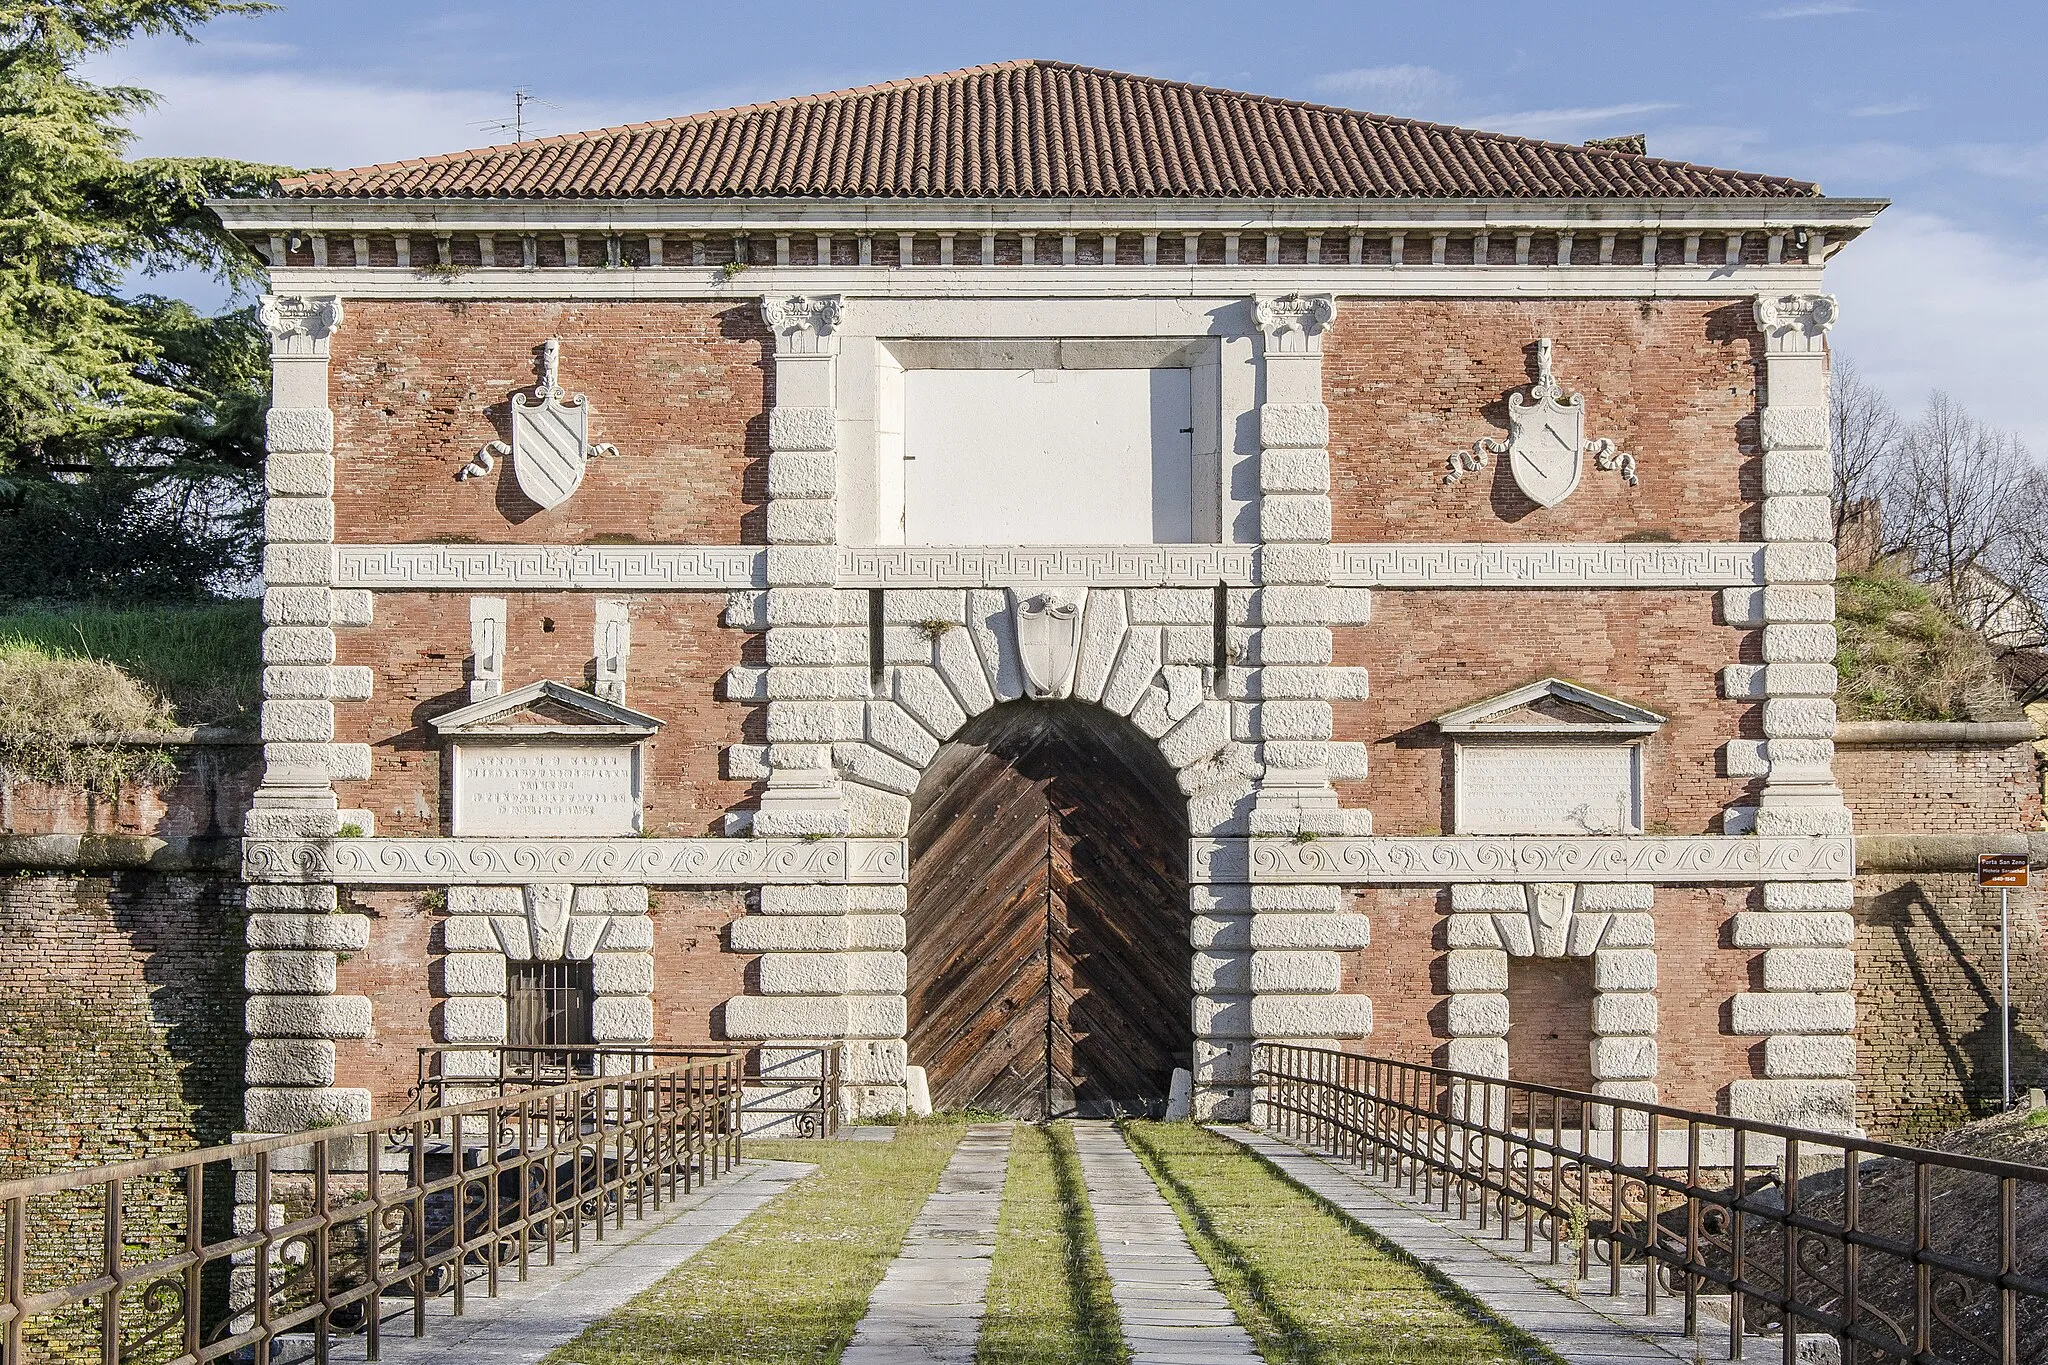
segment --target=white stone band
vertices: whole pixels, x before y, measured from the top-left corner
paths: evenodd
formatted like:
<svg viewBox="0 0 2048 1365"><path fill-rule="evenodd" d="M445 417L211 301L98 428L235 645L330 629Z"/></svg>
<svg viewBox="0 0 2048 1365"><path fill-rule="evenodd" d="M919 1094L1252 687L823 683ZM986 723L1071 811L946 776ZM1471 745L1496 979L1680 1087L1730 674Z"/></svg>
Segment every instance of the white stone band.
<svg viewBox="0 0 2048 1365"><path fill-rule="evenodd" d="M1189 844L1192 882L1312 883L1373 885L1499 882L1624 882L1670 884L1772 881L1839 881L1854 875L1854 840L1846 837L1745 837L1705 836L1595 837L1465 836L1461 837L1325 837L1303 841L1291 839L1195 839Z"/></svg>
<svg viewBox="0 0 2048 1365"><path fill-rule="evenodd" d="M365 838L361 839L247 841L243 847L244 877L251 882L328 882L340 884L522 884L544 882L587 884L711 885L731 886L770 883L899 883L907 877L907 845L901 839L705 838L595 839Z"/></svg>

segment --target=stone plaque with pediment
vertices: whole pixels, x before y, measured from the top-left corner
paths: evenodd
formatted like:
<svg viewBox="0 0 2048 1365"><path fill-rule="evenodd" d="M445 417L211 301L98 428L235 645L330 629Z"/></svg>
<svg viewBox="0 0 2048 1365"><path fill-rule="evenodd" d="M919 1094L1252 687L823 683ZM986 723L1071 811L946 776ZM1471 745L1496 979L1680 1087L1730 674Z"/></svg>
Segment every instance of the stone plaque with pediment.
<svg viewBox="0 0 2048 1365"><path fill-rule="evenodd" d="M659 720L559 683L542 682L450 712L432 722L449 744L452 834L459 837L522 836L611 837L641 834L644 742L659 728Z"/></svg>
<svg viewBox="0 0 2048 1365"><path fill-rule="evenodd" d="M1455 833L1506 835L1624 835L1644 832L1644 746L1664 720L1659 714L1553 677L1438 717L1438 728L1453 738L1452 773Z"/></svg>

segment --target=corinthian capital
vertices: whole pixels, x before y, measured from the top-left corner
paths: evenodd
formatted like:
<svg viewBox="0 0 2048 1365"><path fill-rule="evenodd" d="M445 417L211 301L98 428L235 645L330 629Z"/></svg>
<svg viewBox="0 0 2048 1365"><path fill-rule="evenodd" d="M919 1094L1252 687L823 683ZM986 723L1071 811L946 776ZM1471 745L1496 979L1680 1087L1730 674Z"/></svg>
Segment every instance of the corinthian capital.
<svg viewBox="0 0 2048 1365"><path fill-rule="evenodd" d="M825 354L841 316L842 298L835 295L764 296L761 306L763 318L775 335L779 355Z"/></svg>
<svg viewBox="0 0 2048 1365"><path fill-rule="evenodd" d="M1302 354L1320 353L1322 333L1335 317L1335 301L1332 295L1291 293L1279 296L1261 296L1255 300L1254 318L1259 330L1265 335L1268 352Z"/></svg>
<svg viewBox="0 0 2048 1365"><path fill-rule="evenodd" d="M343 316L342 301L336 296L293 296L265 295L258 305L259 320L270 336L274 357L327 358L330 335L338 326Z"/></svg>
<svg viewBox="0 0 2048 1365"><path fill-rule="evenodd" d="M1839 310L1835 296L1823 294L1785 294L1781 295L1758 295L1754 301L1754 316L1756 324L1766 337L1768 349L1774 353L1803 353L1824 351L1826 333L1838 320Z"/></svg>

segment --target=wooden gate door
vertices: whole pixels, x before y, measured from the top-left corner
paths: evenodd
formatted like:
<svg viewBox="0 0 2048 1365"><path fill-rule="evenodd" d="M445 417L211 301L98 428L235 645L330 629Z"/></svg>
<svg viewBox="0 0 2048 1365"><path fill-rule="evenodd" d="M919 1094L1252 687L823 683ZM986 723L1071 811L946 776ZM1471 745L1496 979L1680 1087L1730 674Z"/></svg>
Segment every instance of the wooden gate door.
<svg viewBox="0 0 2048 1365"><path fill-rule="evenodd" d="M935 757L912 803L908 944L909 1060L926 1068L935 1106L977 1107L1021 1118L1162 1112L1173 1068L1191 1066L1192 1032L1185 805L1170 771L1146 737L1114 714L1073 702L1016 702L978 716Z"/></svg>

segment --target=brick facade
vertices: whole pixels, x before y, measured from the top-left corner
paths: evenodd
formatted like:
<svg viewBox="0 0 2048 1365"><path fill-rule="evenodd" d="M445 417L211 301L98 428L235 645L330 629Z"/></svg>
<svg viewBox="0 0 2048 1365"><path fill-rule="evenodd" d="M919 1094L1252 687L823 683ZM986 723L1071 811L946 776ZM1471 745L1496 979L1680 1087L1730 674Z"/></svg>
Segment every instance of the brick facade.
<svg viewBox="0 0 2048 1365"><path fill-rule="evenodd" d="M1856 812L1859 831L1868 833L2025 831L2042 828L2041 760L2028 744L1870 743L1859 741L1854 744L1840 743L1837 769L1844 792Z"/></svg>

